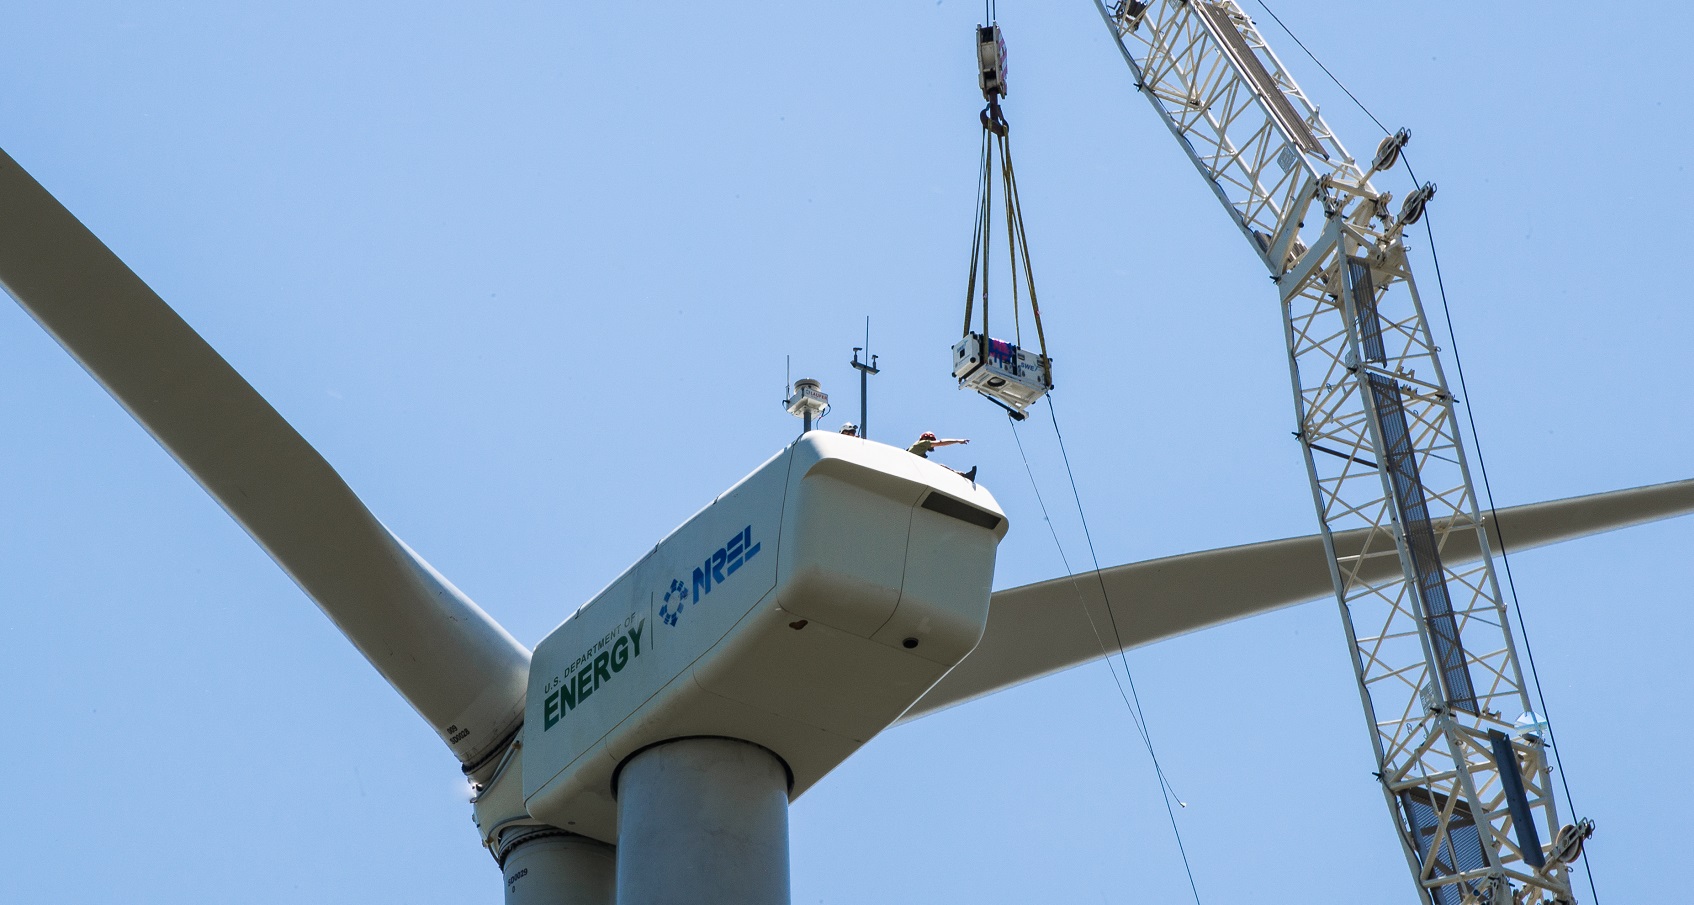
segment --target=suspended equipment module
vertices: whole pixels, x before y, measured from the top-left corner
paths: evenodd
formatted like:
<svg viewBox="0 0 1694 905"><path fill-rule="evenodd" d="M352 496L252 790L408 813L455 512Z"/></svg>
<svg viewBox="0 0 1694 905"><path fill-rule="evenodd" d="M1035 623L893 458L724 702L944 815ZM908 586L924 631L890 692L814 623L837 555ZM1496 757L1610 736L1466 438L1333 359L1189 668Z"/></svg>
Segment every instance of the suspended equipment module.
<svg viewBox="0 0 1694 905"><path fill-rule="evenodd" d="M961 389L973 389L1006 410L1013 419L1022 420L1028 407L1052 389L1051 360L1047 354L1007 136L1009 129L998 102L1006 93L1006 54L1003 36L997 23L976 28L979 84L987 105L979 116L983 127L976 217L962 337L952 348L953 372ZM1009 264L1008 284L1011 292L1013 341L991 338L989 312L995 182L1002 186L1002 204ZM1021 333L1021 299L1027 294L1040 352L1024 348ZM980 277L980 329L971 330Z"/></svg>

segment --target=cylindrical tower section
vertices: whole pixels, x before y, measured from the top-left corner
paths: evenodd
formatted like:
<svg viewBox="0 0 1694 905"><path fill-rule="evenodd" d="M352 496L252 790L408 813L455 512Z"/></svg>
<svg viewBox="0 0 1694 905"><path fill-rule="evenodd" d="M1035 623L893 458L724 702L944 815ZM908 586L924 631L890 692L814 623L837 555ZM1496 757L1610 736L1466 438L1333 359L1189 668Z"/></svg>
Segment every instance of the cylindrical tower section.
<svg viewBox="0 0 1694 905"><path fill-rule="evenodd" d="M782 761L767 749L747 742L720 738L690 738L667 742L636 753L623 767L618 780L619 833L617 867L618 905L685 905L689 903L735 903L739 905L789 905L788 825L788 770Z"/></svg>
<svg viewBox="0 0 1694 905"><path fill-rule="evenodd" d="M506 905L616 905L616 859L613 847L585 837L561 832L543 832L518 842L508 853L502 870Z"/></svg>

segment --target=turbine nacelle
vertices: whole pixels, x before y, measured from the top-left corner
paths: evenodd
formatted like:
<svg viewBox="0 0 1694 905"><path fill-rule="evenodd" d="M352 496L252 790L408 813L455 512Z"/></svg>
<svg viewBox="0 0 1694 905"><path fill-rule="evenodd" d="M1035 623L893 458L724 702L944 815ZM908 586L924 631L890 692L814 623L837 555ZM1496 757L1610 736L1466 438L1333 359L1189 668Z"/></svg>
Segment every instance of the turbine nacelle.
<svg viewBox="0 0 1694 905"><path fill-rule="evenodd" d="M652 745L678 738L721 737L749 741L774 753L788 769L791 798L803 792L899 717L977 645L987 624L996 547L1007 523L992 495L942 467L892 447L818 430L805 435L685 523L536 646L530 674L523 759L523 798L528 813L537 820L606 842L617 841L616 784L626 760Z"/></svg>

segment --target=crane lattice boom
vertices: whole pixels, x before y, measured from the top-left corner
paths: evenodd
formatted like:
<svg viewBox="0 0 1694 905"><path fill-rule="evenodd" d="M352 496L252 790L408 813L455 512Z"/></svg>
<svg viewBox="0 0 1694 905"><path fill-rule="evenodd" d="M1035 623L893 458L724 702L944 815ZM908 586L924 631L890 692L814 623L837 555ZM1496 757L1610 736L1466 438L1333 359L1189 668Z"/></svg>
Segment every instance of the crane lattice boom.
<svg viewBox="0 0 1694 905"><path fill-rule="evenodd" d="M1418 219L1434 187L1419 188L1396 213L1370 177L1393 166L1406 133L1385 140L1368 170L1355 162L1237 4L1229 0L1160 0L1107 5L1095 0L1138 84L1269 270L1280 292L1298 429L1387 803L1419 888L1431 904L1573 902L1568 867L1589 827L1560 829L1540 727L1531 710L1456 423L1453 404L1407 258L1401 232ZM1465 534L1485 554L1473 564L1455 566L1441 557L1448 538ZM1337 556L1332 534L1358 528L1369 538L1360 551ZM1399 571L1378 580L1367 564L1398 560Z"/></svg>

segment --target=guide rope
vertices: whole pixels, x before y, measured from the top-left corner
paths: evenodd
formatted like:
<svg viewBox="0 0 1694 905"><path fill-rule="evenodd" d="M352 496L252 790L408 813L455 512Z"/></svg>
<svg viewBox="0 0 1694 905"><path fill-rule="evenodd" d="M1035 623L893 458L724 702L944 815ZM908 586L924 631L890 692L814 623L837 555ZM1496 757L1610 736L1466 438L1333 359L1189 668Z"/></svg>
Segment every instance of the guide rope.
<svg viewBox="0 0 1694 905"><path fill-rule="evenodd" d="M1577 820L1577 812L1563 765L1543 687L1513 575L1506 538L1500 523L1473 407L1468 402L1469 394L1433 229L1433 217L1426 212L1423 218L1441 304L1462 396L1462 402L1475 451L1490 519L1500 544L1500 558L1531 674L1541 718L1546 722L1548 741L1571 820ZM1258 4L1343 93L1385 134L1395 135L1316 55L1270 7L1265 0L1257 0ZM1590 858L1582 858L1582 865L1595 905L1600 904ZM1401 150L1400 156L1414 185L1420 185L1408 154Z"/></svg>
<svg viewBox="0 0 1694 905"><path fill-rule="evenodd" d="M1105 583L1061 430L1060 431L1052 401L1048 396L1049 411L1093 564L1093 571L1100 588L1123 672L1122 680L1112 664L1111 652L1076 583L1077 573L1072 567L1050 516L1017 429L1017 418L1008 419L1023 464L1067 577L1071 579L1078 607L1082 610L1099 645L1104 660L1154 768L1162 799L1190 888L1196 905L1201 902L1192 868L1171 803L1187 808L1170 782L1156 753L1113 609L1110 593Z"/></svg>

